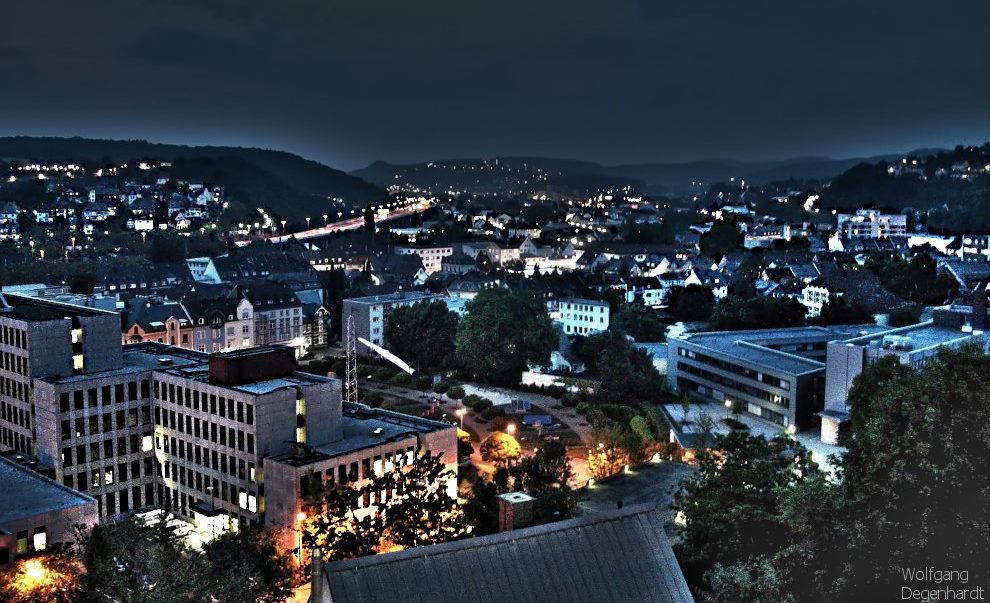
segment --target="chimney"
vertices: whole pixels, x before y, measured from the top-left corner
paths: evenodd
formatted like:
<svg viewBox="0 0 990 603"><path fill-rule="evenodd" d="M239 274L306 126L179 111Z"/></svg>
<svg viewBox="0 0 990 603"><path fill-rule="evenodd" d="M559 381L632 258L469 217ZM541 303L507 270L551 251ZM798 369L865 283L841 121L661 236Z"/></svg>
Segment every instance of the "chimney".
<svg viewBox="0 0 990 603"><path fill-rule="evenodd" d="M970 323L974 330L978 330L982 331L986 330L987 322L987 301L986 294L982 291L978 290L973 293L973 300L971 305L972 309L972 313L970 317Z"/></svg>
<svg viewBox="0 0 990 603"><path fill-rule="evenodd" d="M528 526L532 523L535 498L519 491L498 495L498 531L503 532Z"/></svg>
<svg viewBox="0 0 990 603"><path fill-rule="evenodd" d="M325 581L323 571L322 551L320 547L314 547L311 553L311 575L312 577L310 603L323 603L324 599L323 592Z"/></svg>

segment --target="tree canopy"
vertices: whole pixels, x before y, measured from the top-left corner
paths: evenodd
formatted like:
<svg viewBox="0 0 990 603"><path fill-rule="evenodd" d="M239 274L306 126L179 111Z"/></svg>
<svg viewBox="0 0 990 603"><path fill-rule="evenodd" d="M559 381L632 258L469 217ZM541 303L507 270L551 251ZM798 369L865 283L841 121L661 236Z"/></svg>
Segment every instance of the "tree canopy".
<svg viewBox="0 0 990 603"><path fill-rule="evenodd" d="M709 324L709 329L717 331L794 327L804 325L806 309L798 302L791 298L756 297L749 299L729 297L715 306Z"/></svg>
<svg viewBox="0 0 990 603"><path fill-rule="evenodd" d="M455 344L458 325L458 316L450 311L442 301L434 301L394 309L387 317L385 327L385 339L390 350L419 371L442 372L453 368L456 364Z"/></svg>
<svg viewBox="0 0 990 603"><path fill-rule="evenodd" d="M473 378L500 383L516 383L528 364L547 366L550 361L550 355L558 343L558 335L547 313L544 303L527 292L513 292L497 287L482 290L468 305L468 314L461 322L456 339L456 353L464 368Z"/></svg>

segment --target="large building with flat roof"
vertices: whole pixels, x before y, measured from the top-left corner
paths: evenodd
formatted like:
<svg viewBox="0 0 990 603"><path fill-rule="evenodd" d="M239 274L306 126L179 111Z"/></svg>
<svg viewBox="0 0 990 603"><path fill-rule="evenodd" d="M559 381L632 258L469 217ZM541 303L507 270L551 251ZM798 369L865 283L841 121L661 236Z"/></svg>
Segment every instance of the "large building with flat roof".
<svg viewBox="0 0 990 603"><path fill-rule="evenodd" d="M37 472L30 464L29 458L11 454L10 459L0 455L0 552L0 567L22 556L42 551L55 544L65 544L74 542L76 525L93 526L98 520L97 503L93 498L65 486Z"/></svg>
<svg viewBox="0 0 990 603"><path fill-rule="evenodd" d="M692 333L679 338L671 338L668 343L668 383L672 389L702 400L728 405L741 402L743 412L778 425L783 429L803 430L817 426L817 413L824 408L825 364L828 343L884 330L876 325L854 325L849 326Z"/></svg>
<svg viewBox="0 0 990 603"><path fill-rule="evenodd" d="M825 406L822 412L821 440L829 444L836 444L842 429L849 419L848 393L856 377L872 364L884 357L895 357L900 363L919 369L936 357L941 349L955 349L968 344L988 350L990 342L986 329L988 322L986 303L974 307L958 305L952 307L936 309L931 320L908 326L829 343L825 389Z"/></svg>
<svg viewBox="0 0 990 603"><path fill-rule="evenodd" d="M300 488L283 485L266 488L266 469L273 466L273 479L299 480L299 474L267 461L321 452L330 462L372 465L383 452L368 443L385 434L394 446L418 454L422 449L445 453L444 459L456 467L456 431L454 426L371 409L343 412L340 380L298 371L293 349L277 345L210 354L151 342L122 346L119 338L120 318L114 313L6 294L0 316L0 384L0 447L35 456L53 471L56 481L94 499L100 519L117 518L139 509L164 508L199 525L262 525L296 527L290 514L266 513L268 506L275 510L297 508Z"/></svg>

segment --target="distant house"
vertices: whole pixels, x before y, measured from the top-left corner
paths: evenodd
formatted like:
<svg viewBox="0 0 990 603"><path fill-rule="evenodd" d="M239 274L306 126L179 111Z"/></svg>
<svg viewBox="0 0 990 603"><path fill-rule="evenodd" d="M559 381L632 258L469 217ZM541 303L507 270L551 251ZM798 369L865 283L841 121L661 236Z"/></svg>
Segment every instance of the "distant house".
<svg viewBox="0 0 990 603"><path fill-rule="evenodd" d="M19 224L15 221L9 221L0 222L0 240L19 240L21 237L21 232Z"/></svg>
<svg viewBox="0 0 990 603"><path fill-rule="evenodd" d="M95 201L87 205L83 213L84 220L91 221L106 221L111 215L110 210L106 203L99 201Z"/></svg>
<svg viewBox="0 0 990 603"><path fill-rule="evenodd" d="M0 221L16 221L19 215L22 211L16 202L8 201L0 208Z"/></svg>

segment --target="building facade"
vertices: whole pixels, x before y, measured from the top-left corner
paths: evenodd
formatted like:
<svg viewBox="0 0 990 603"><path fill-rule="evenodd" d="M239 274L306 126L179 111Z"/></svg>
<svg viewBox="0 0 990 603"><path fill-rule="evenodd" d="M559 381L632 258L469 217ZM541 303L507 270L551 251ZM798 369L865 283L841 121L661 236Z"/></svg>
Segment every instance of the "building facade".
<svg viewBox="0 0 990 603"><path fill-rule="evenodd" d="M379 346L385 346L384 331L387 314L396 308L414 305L420 303L434 301L441 301L443 297L436 294L411 291L390 294L347 299L343 300L342 323L345 329L350 317L353 321L356 336L366 339ZM364 355L373 355L372 351L365 346L358 346L358 353Z"/></svg>
<svg viewBox="0 0 990 603"><path fill-rule="evenodd" d="M837 233L840 238L883 238L907 235L907 216L900 214L883 214L876 210L862 209L852 214L837 214Z"/></svg>
<svg viewBox="0 0 990 603"><path fill-rule="evenodd" d="M609 304L603 301L574 298L564 298L557 303L564 335L590 335L608 330L610 310Z"/></svg>

